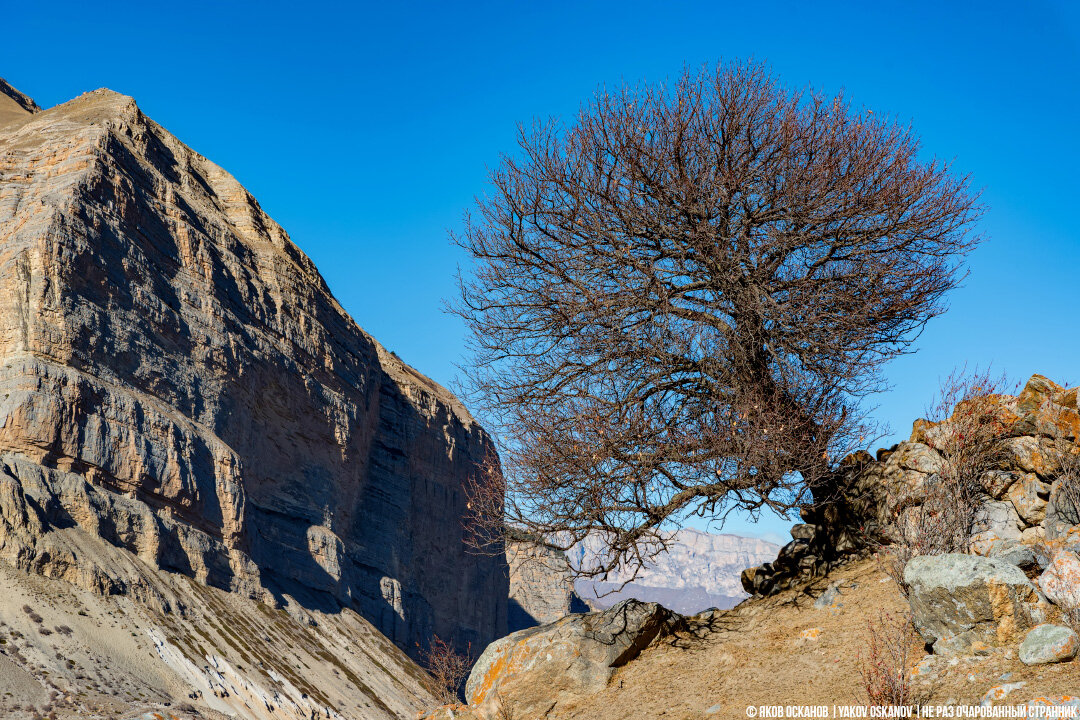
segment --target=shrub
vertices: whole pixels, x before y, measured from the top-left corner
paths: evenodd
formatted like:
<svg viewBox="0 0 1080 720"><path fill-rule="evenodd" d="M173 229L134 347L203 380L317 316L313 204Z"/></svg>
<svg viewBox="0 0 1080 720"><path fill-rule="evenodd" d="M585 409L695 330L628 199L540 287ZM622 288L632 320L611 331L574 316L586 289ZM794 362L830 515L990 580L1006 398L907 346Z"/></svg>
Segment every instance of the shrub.
<svg viewBox="0 0 1080 720"><path fill-rule="evenodd" d="M876 621L872 619L868 621L869 634L865 651L859 653L860 673L867 703L872 706L907 706L920 704L924 699L912 686L909 670L915 650L920 645L920 639L914 628L910 614L894 616L882 610Z"/></svg>
<svg viewBox="0 0 1080 720"><path fill-rule="evenodd" d="M421 661L434 682L436 696L444 705L459 702L463 697L464 685L474 660L471 656L471 643L465 653L458 652L451 642L444 641L438 636L434 635L427 649L421 649Z"/></svg>
<svg viewBox="0 0 1080 720"><path fill-rule="evenodd" d="M968 551L978 511L987 496L979 477L1002 460L1003 454L1000 441L1006 436L1008 428L1003 419L999 398L1010 386L1005 376L992 376L989 371L976 370L969 374L962 368L953 372L942 382L937 396L928 411L927 441L942 457L942 471L929 477L920 504L901 508L896 520L899 541L890 548L889 573L903 591L902 572L911 557Z"/></svg>

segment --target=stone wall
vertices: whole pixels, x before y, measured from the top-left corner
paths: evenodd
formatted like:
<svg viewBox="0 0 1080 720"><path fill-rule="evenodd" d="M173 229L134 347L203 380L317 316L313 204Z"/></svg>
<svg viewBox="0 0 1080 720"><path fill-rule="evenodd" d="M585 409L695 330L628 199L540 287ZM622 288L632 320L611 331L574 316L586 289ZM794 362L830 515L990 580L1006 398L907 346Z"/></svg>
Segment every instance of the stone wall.
<svg viewBox="0 0 1080 720"><path fill-rule="evenodd" d="M929 488L939 481L949 437L954 437L961 415L969 409L961 405L950 419L936 424L917 419L910 440L877 452L876 457L862 451L845 459L829 482L815 490L815 503L803 509L804 523L792 528L793 541L780 550L778 560L744 571L741 581L748 592L767 595L821 574L849 558L901 540L901 527L909 527L914 515L919 512ZM1075 529L1080 517L1062 490L1070 467L1077 464L1080 417L1077 407L1078 388L1064 388L1037 374L1028 381L1018 396L994 395L982 400L990 405L986 415L1001 428L998 438L985 451L988 463L979 476L982 498L968 552L987 557L1019 544L1035 546L1080 533Z"/></svg>

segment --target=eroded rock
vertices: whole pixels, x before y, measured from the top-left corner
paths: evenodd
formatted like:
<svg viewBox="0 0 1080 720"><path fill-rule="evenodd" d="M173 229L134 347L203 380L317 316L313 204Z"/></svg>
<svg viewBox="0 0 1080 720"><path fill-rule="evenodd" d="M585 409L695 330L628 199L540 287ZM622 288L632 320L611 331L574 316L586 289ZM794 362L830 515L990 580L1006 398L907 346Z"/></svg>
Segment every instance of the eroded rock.
<svg viewBox="0 0 1080 720"><path fill-rule="evenodd" d="M500 706L508 706L514 717L542 717L562 708L566 708L605 688L615 668L627 663L681 619L658 604L627 600L603 612L572 615L548 625L518 631L489 645L473 667L466 686L466 698L472 711L483 720L497 720Z"/></svg>
<svg viewBox="0 0 1080 720"><path fill-rule="evenodd" d="M126 550L149 565L268 602L283 589L302 589L316 604L357 609L402 648L413 651L433 634L480 646L505 632L506 562L468 554L461 540L466 484L493 450L489 438L454 396L395 357L360 329L336 301L313 264L236 180L145 116L131 98L102 89L47 110L6 113L0 120L0 536L0 559L19 568L109 593L130 591L136 584L127 567L93 567L59 531L74 526Z"/></svg>
<svg viewBox="0 0 1080 720"><path fill-rule="evenodd" d="M916 628L926 642L934 644L935 654L962 654L976 641L1004 644L1017 637L1020 632L1036 624L1046 616L1042 601L1036 589L1018 567L998 559L959 554L947 554L935 556L920 556L911 560L905 568L903 578L909 590L908 597Z"/></svg>
<svg viewBox="0 0 1080 720"><path fill-rule="evenodd" d="M1067 608L1080 608L1080 557L1075 553L1068 550L1060 550L1053 555L1051 563L1039 577L1038 582L1040 588L1049 601Z"/></svg>

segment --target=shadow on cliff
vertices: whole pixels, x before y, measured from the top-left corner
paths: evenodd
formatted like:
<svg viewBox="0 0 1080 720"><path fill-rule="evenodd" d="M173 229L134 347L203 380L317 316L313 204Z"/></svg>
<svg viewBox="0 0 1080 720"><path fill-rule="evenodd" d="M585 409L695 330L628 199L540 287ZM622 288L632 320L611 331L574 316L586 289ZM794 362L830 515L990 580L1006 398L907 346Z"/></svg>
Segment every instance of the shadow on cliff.
<svg viewBox="0 0 1080 720"><path fill-rule="evenodd" d="M437 635L462 651L481 648L507 633L508 574L504 556L496 558L468 553L462 520L466 502L462 479L480 460L488 440L483 433L467 427L443 404L435 404L435 412L421 413L416 400L406 397L398 384L380 368L377 401L366 409L367 426L352 429L370 434L366 457L354 462L363 472L352 471L357 483L352 487L321 458L294 457L294 465L304 473L303 482L280 483L249 494L245 511L249 550L266 588L282 603L288 594L308 608L331 614L346 606L363 616L394 644L415 658Z"/></svg>

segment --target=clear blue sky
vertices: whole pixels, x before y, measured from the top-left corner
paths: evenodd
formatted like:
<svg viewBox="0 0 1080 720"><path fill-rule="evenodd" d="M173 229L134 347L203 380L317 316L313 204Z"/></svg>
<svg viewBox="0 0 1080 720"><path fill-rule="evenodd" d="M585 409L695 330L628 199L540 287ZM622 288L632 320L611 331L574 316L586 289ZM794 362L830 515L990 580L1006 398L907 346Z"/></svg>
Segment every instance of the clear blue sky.
<svg viewBox="0 0 1080 720"><path fill-rule="evenodd" d="M336 296L361 325L412 365L449 385L462 352L462 326L440 310L461 257L446 239L502 152L513 150L516 121L570 114L602 84L670 78L685 65L748 57L768 61L788 85L845 91L859 104L912 121L930 155L951 159L983 189L988 211L979 229L989 240L971 259L967 285L951 296L951 311L927 327L916 354L896 361L888 371L895 389L877 399L877 417L894 428L889 443L905 436L934 393L938 378L963 362L989 364L1021 380L1036 371L1080 384L1080 199L1080 13L1072 2L678 2L357 2L84 2L3 2L0 75L47 107L102 85L135 97L145 112L238 178L316 262ZM739 533L784 533L787 524L772 519L753 527L738 520L725 529Z"/></svg>

